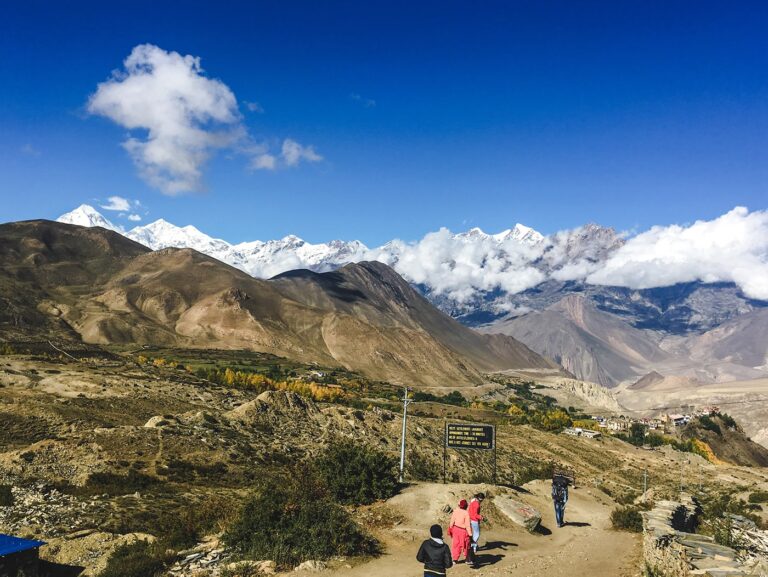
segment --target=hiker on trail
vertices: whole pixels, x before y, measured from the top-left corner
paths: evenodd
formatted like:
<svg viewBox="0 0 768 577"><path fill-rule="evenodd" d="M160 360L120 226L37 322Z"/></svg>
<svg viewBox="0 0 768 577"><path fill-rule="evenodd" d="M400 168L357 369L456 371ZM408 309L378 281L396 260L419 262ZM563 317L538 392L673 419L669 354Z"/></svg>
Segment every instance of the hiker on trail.
<svg viewBox="0 0 768 577"><path fill-rule="evenodd" d="M473 563L475 562L476 554L479 547L480 529L480 523L483 519L483 517L480 513L480 506L485 497L484 493L480 492L475 495L470 501L468 509L471 527L471 544Z"/></svg>
<svg viewBox="0 0 768 577"><path fill-rule="evenodd" d="M554 506L557 525L560 528L564 526L564 513L567 501L568 501L568 478L562 475L554 475L552 483L552 488L551 493Z"/></svg>
<svg viewBox="0 0 768 577"><path fill-rule="evenodd" d="M447 569L453 566L451 554L448 546L443 542L442 535L442 527L436 524L431 526L430 531L430 539L425 540L420 547L416 557L417 561L424 563L424 577L445 577Z"/></svg>
<svg viewBox="0 0 768 577"><path fill-rule="evenodd" d="M449 524L448 533L452 540L451 550L453 562L458 564L462 551L466 560L469 561L469 546L471 530L471 524L468 509L468 502L463 498L459 503L458 508L453 511Z"/></svg>

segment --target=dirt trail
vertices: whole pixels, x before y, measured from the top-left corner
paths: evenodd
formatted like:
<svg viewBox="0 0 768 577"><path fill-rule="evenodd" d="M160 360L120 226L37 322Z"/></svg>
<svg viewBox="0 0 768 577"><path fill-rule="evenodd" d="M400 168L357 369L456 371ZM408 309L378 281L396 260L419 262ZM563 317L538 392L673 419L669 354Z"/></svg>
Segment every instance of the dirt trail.
<svg viewBox="0 0 768 577"><path fill-rule="evenodd" d="M480 556L481 568L473 569L462 563L449 570L449 577L460 577L469 575L527 577L593 577L599 575L614 577L632 577L640 575L641 540L638 535L614 531L610 526L609 515L614 505L603 494L587 488L572 490L566 513L566 526L560 529L556 527L549 494L549 483L538 481L526 485L527 494L520 492L518 497L541 511L543 516L541 533L530 534L521 527L497 521L482 532ZM467 496L478 490L477 486L460 485L421 484L410 488L390 501L391 506L407 518L404 522L383 537L387 552L376 560L356 566L328 570L324 574L345 577L420 577L423 573L421 566L415 560L415 554L431 523L438 521L445 527L447 515L440 512L443 504L456 502L456 497Z"/></svg>

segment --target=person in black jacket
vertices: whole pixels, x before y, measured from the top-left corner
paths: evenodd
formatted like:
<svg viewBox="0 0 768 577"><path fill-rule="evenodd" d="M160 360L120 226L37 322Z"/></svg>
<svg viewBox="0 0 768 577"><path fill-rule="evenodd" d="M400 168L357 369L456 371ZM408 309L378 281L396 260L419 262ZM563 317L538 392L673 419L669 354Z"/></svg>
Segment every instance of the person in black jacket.
<svg viewBox="0 0 768 577"><path fill-rule="evenodd" d="M424 563L424 577L445 577L447 569L453 565L450 549L442 540L442 529L440 525L435 524L430 529L430 533L431 537L422 543L416 556L417 561Z"/></svg>

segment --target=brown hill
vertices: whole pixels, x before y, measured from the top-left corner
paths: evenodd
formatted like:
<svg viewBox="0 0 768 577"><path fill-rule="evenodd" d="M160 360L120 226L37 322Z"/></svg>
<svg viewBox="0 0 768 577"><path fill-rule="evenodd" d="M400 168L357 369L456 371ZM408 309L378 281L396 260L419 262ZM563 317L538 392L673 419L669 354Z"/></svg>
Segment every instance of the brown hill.
<svg viewBox="0 0 768 577"><path fill-rule="evenodd" d="M484 331L509 335L521 340L537 352L555 360L580 379L611 386L628 379L634 379L652 367L670 358L646 332L635 328L612 315L599 310L589 300L577 295L569 295L546 309L496 323L483 328Z"/></svg>
<svg viewBox="0 0 768 577"><path fill-rule="evenodd" d="M554 363L536 354L510 336L477 334L437 310L386 265L375 263L352 264L332 273L318 274L307 271L295 271L264 282L191 249L167 249L154 252L111 231L43 221L30 221L0 225L0 302L7 304L0 319L0 331L4 339L22 335L77 335L89 343L135 343L217 348L243 348L268 352L306 362L345 367L363 373L372 378L428 386L459 386L483 382L480 372L524 368L557 368Z"/></svg>
<svg viewBox="0 0 768 577"><path fill-rule="evenodd" d="M721 460L730 463L743 466L768 467L768 448L760 445L746 437L743 430L730 417L717 415L693 420L682 430L682 437L686 439L697 438L707 443L716 457Z"/></svg>

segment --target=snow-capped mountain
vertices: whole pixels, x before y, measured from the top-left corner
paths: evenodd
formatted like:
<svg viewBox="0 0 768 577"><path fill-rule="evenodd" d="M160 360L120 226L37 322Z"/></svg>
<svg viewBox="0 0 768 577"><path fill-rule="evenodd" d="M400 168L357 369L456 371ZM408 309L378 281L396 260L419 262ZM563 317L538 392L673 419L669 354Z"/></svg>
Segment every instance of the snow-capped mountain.
<svg viewBox="0 0 768 577"><path fill-rule="evenodd" d="M170 223L162 218L144 226L138 226L126 233L128 237L155 250L172 247L181 248L192 248L201 252L217 258L229 250L232 246L225 241L213 238L203 233L191 225L179 227Z"/></svg>
<svg viewBox="0 0 768 577"><path fill-rule="evenodd" d="M100 226L120 233L154 250L172 247L179 248L192 248L229 264L259 278L268 278L289 270L306 268L319 272L332 270L348 263L364 260L370 250L360 241L348 241L335 240L327 243L311 244L292 234L280 240L263 241L259 240L234 244L207 235L192 225L180 227L162 219L126 231L110 222L94 208L88 205L84 205L59 217L56 221L83 226Z"/></svg>
<svg viewBox="0 0 768 577"><path fill-rule="evenodd" d="M333 270L352 262L375 259L392 267L442 310L469 325L479 325L549 307L565 296L575 294L586 296L601 310L620 316L633 326L682 334L692 330L707 330L743 313L766 305L746 298L733 283L707 284L696 282L671 287L639 290L588 283L589 275L600 269L626 242L614 229L591 224L547 236L521 224L496 234L488 234L478 228L455 234L446 229L433 232L412 243L396 239L376 248L370 248L361 242L336 240L315 245L291 234L279 240L259 240L234 244L207 235L192 225L180 227L161 219L126 231L111 223L92 207L84 205L60 217L58 221L85 226L101 226L118 232L155 250L168 247L193 248L259 278L270 278L286 271L304 268L320 272Z"/></svg>
<svg viewBox="0 0 768 577"><path fill-rule="evenodd" d="M517 223L512 229L508 229L496 234L488 234L478 227L475 227L465 232L457 234L455 238L472 240L475 239L491 239L497 242L502 243L510 240L532 245L542 242L546 238L542 234L527 226Z"/></svg>
<svg viewBox="0 0 768 577"><path fill-rule="evenodd" d="M116 226L90 205L83 204L72 211L60 216L57 220L59 222L87 227L100 227L122 233L124 233L122 227Z"/></svg>

